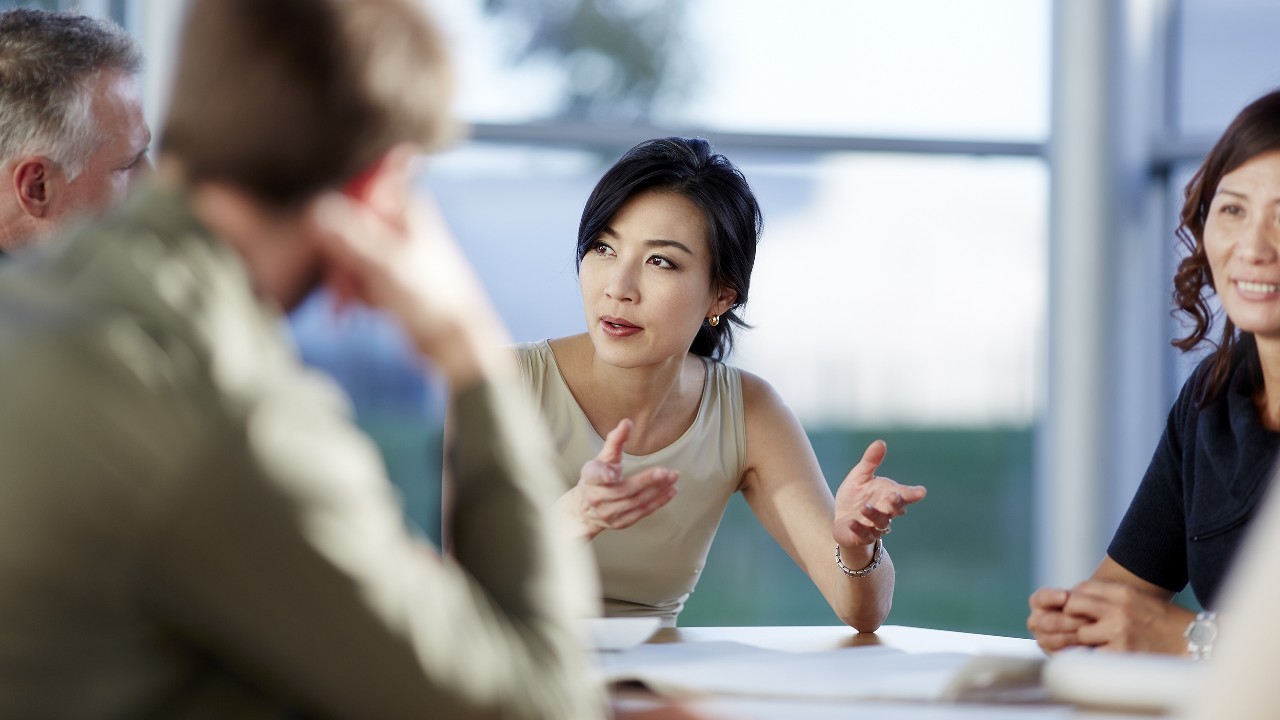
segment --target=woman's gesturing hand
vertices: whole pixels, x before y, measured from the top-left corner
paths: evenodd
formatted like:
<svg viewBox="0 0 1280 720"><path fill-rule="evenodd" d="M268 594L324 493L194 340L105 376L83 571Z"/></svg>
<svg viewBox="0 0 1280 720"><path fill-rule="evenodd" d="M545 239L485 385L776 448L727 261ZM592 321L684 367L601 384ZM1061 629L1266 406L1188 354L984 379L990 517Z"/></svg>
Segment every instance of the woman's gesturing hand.
<svg viewBox="0 0 1280 720"><path fill-rule="evenodd" d="M834 535L836 541L840 546L849 548L871 544L890 532L892 519L906 513L907 507L925 497L926 489L922 486L904 486L888 478L876 476L875 471L884 458L888 448L882 440L876 440L867 448L861 460L848 474L836 493Z"/></svg>
<svg viewBox="0 0 1280 720"><path fill-rule="evenodd" d="M679 476L678 472L658 467L647 469L627 477L622 477L622 449L629 436L632 426L630 419L623 419L606 437L600 453L583 465L578 484L561 498L562 506L576 524L577 533L590 540L606 529L622 529L630 526L666 504L676 493L675 483Z"/></svg>

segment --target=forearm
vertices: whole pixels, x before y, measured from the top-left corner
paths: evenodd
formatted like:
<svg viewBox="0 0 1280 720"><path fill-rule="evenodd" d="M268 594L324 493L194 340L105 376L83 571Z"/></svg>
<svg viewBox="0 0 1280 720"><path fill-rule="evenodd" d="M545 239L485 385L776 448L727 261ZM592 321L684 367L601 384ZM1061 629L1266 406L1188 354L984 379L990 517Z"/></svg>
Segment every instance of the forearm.
<svg viewBox="0 0 1280 720"><path fill-rule="evenodd" d="M895 582L895 569L887 548L883 548L878 566L868 574L860 576L850 576L841 569L832 558L826 571L829 579L823 594L840 620L861 632L873 632L881 626L891 609ZM841 560L850 571L858 571L868 567L873 561L874 546L858 546L850 548L841 548Z"/></svg>
<svg viewBox="0 0 1280 720"><path fill-rule="evenodd" d="M529 672L547 678L546 693L559 686L569 691L586 685L586 667L572 624L595 613L598 596L585 546L569 537L562 527L556 527L549 508L554 503L558 481L549 443L543 438L534 412L514 388L482 383L464 391L454 401L454 445L448 450L455 484L455 503L452 521L453 555L486 591L500 611L514 621L516 627L539 636L533 647L544 647L544 656L531 656ZM589 701L591 694L579 692Z"/></svg>

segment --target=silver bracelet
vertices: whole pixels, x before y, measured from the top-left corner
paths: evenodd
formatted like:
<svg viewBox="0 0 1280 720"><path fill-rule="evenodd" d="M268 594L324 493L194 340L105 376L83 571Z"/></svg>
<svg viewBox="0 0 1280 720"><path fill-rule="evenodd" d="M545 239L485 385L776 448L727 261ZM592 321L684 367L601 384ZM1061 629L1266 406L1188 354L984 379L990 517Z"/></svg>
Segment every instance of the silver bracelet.
<svg viewBox="0 0 1280 720"><path fill-rule="evenodd" d="M878 568L884 558L883 543L882 539L877 539L876 541L872 560L868 566L860 570L853 570L847 567L843 562L841 556L840 547L837 542L835 549L835 557L836 563L840 570L850 577L863 577L870 574Z"/></svg>

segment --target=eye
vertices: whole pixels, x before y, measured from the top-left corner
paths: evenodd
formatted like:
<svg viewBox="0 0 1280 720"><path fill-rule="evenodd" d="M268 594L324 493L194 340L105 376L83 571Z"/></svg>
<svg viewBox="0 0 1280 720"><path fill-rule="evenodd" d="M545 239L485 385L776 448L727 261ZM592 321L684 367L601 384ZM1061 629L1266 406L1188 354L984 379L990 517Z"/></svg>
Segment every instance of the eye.
<svg viewBox="0 0 1280 720"><path fill-rule="evenodd" d="M616 255L616 251L611 246L604 242L598 241L592 245L591 251L597 255L607 257Z"/></svg>
<svg viewBox="0 0 1280 720"><path fill-rule="evenodd" d="M129 164L117 169L117 172L130 172L136 169L142 163L146 156L145 153L143 153L134 158Z"/></svg>
<svg viewBox="0 0 1280 720"><path fill-rule="evenodd" d="M662 269L677 269L677 266L667 258L657 255L648 257L647 263Z"/></svg>
<svg viewBox="0 0 1280 720"><path fill-rule="evenodd" d="M1230 216L1239 216L1244 214L1244 210L1241 206L1234 204L1225 204L1219 208L1219 213Z"/></svg>

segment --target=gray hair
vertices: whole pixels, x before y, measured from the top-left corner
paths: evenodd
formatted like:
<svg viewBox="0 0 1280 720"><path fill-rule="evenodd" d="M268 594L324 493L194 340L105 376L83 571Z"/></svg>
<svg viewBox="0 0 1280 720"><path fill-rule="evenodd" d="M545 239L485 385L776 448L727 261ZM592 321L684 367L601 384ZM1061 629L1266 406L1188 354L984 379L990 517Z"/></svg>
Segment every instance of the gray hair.
<svg viewBox="0 0 1280 720"><path fill-rule="evenodd" d="M59 164L69 180L79 175L93 152L103 140L93 121L91 89L94 82L103 71L120 71L134 76L142 70L143 57L138 43L114 22L77 14L20 8L0 12L0 164L31 154L43 154Z"/></svg>

